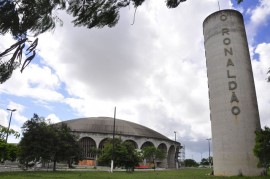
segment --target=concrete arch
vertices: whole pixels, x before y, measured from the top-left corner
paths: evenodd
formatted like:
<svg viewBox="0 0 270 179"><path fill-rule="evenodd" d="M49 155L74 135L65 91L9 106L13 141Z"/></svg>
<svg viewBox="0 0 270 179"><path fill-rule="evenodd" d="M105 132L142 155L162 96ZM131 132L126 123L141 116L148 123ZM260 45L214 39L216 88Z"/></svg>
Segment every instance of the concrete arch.
<svg viewBox="0 0 270 179"><path fill-rule="evenodd" d="M156 163L158 168L167 168L168 167L167 160L166 158L162 160L157 160L157 162ZM167 145L164 143L162 143L158 145L157 149L159 149L163 151L167 154Z"/></svg>
<svg viewBox="0 0 270 179"><path fill-rule="evenodd" d="M82 152L84 159L95 159L96 156L95 153L91 152L91 149L96 149L96 142L90 137L84 137L79 140L79 144L82 149Z"/></svg>
<svg viewBox="0 0 270 179"><path fill-rule="evenodd" d="M132 143L136 150L137 148L138 150L138 143L137 145L136 141L129 139L124 141L124 142L128 142Z"/></svg>
<svg viewBox="0 0 270 179"><path fill-rule="evenodd" d="M157 148L162 150L166 152L167 152L167 145L164 143L160 143L162 144L159 144Z"/></svg>
<svg viewBox="0 0 270 179"><path fill-rule="evenodd" d="M168 151L167 159L168 163L168 168L175 168L176 167L175 160L175 146L173 145L171 145Z"/></svg>
<svg viewBox="0 0 270 179"><path fill-rule="evenodd" d="M140 148L141 149L142 149L149 146L153 146L155 145L151 142L149 141L145 141L147 142L144 142Z"/></svg>
<svg viewBox="0 0 270 179"><path fill-rule="evenodd" d="M105 144L108 140L110 138L105 138L101 140L98 146L98 149L103 149Z"/></svg>

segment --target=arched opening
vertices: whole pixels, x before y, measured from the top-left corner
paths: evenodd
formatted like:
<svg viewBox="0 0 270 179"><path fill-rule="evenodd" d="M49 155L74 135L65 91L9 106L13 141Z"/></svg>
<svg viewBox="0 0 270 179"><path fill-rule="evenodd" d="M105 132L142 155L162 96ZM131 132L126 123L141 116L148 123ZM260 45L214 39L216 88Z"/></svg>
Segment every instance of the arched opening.
<svg viewBox="0 0 270 179"><path fill-rule="evenodd" d="M156 163L158 168L167 168L168 167L166 158L162 160L157 160L157 162ZM159 144L157 148L160 150L162 150L167 156L167 147L165 143L160 143L162 144Z"/></svg>
<svg viewBox="0 0 270 179"><path fill-rule="evenodd" d="M108 140L108 138L104 138L104 139L100 141L98 149L99 148L101 151L103 149L105 144Z"/></svg>
<svg viewBox="0 0 270 179"><path fill-rule="evenodd" d="M96 153L95 154L96 147L96 143L92 138L88 137L84 137L80 139L79 143L81 148L82 148L82 152L84 159L95 159Z"/></svg>
<svg viewBox="0 0 270 179"><path fill-rule="evenodd" d="M154 164L152 163L153 162L148 159L144 159L143 162L143 164L141 165L149 167L153 167ZM141 151L142 150L147 147L154 146L154 144L152 142L148 141L147 141L143 143L141 147Z"/></svg>
<svg viewBox="0 0 270 179"><path fill-rule="evenodd" d="M168 157L167 155L168 164L168 168L176 168L175 155L175 146L173 145L171 145L168 151Z"/></svg>
<svg viewBox="0 0 270 179"><path fill-rule="evenodd" d="M79 144L82 150L83 160L79 161L79 165L95 166L96 164L96 152L97 146L96 148L96 143L92 138L88 137L84 137L79 140Z"/></svg>
<svg viewBox="0 0 270 179"><path fill-rule="evenodd" d="M148 141L147 141L143 143L141 147L141 149L146 148L144 147L154 146L154 144L152 142Z"/></svg>
<svg viewBox="0 0 270 179"><path fill-rule="evenodd" d="M126 140L123 142L128 142L132 144L136 150L137 148L138 150L138 144L133 140Z"/></svg>

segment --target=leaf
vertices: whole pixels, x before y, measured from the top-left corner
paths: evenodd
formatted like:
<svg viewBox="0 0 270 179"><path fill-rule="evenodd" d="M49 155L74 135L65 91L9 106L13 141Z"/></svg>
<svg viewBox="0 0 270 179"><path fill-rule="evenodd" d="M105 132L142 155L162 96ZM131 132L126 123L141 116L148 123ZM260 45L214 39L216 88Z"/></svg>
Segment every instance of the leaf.
<svg viewBox="0 0 270 179"><path fill-rule="evenodd" d="M142 3L146 0L132 0L135 8L141 5L142 5Z"/></svg>
<svg viewBox="0 0 270 179"><path fill-rule="evenodd" d="M17 57L19 60L20 62L22 58L22 56L23 50L25 46L25 44L23 44L20 48L19 52L17 56Z"/></svg>
<svg viewBox="0 0 270 179"><path fill-rule="evenodd" d="M26 42L27 39L28 41L28 38L24 38L26 39L23 39L19 41L14 44L9 48L5 50L5 51L0 54L0 58L1 57L13 50L18 46Z"/></svg>
<svg viewBox="0 0 270 179"><path fill-rule="evenodd" d="M33 53L33 54L25 60L22 66L20 72L21 70L21 74L22 73L24 69L28 66L35 56L36 54L34 50Z"/></svg>
<svg viewBox="0 0 270 179"><path fill-rule="evenodd" d="M13 69L11 67L13 67L14 62L17 57L19 52L21 48L19 45L11 58L8 62L10 66L11 69ZM20 60L19 59L19 61L20 61Z"/></svg>
<svg viewBox="0 0 270 179"><path fill-rule="evenodd" d="M27 55L33 51L33 49L34 51L38 44L38 38L36 38L34 42L25 50L30 52L27 53Z"/></svg>
<svg viewBox="0 0 270 179"><path fill-rule="evenodd" d="M187 1L185 0L166 0L166 4L168 8L175 8L182 2Z"/></svg>

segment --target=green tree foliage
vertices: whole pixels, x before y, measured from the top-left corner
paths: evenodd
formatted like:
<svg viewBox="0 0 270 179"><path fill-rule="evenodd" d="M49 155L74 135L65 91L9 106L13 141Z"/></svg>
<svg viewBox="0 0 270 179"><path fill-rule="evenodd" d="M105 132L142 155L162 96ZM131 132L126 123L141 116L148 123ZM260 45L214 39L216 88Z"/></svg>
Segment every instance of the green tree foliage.
<svg viewBox="0 0 270 179"><path fill-rule="evenodd" d="M265 127L263 131L263 129L258 131L256 131L256 140L255 138L256 143L254 149L253 149L255 156L257 156L259 159L258 167L263 167L267 170L269 168L270 164L270 129L269 127Z"/></svg>
<svg viewBox="0 0 270 179"><path fill-rule="evenodd" d="M71 129L64 123L61 123L60 126L53 126L54 129L56 133L56 142L55 154L53 159L54 163L57 162L63 161L67 161L68 162L69 168L71 168L73 162L77 162L78 160L82 159L81 150L81 149L77 140L77 137L71 133ZM54 166L54 171L55 169L55 164Z"/></svg>
<svg viewBox="0 0 270 179"><path fill-rule="evenodd" d="M185 163L185 167L198 167L198 164L195 160L191 159L187 159L183 162Z"/></svg>
<svg viewBox="0 0 270 179"><path fill-rule="evenodd" d="M141 153L135 149L135 147L131 142L127 141L126 141L122 143L123 147L126 149L127 153L126 158L125 157L123 161L123 165L126 169L130 169L134 170L135 166L138 166L140 161L142 160L141 155Z"/></svg>
<svg viewBox="0 0 270 179"><path fill-rule="evenodd" d="M18 146L15 144L7 144L4 140L0 140L0 154L1 160L2 162L6 160L15 161L17 159L18 155Z"/></svg>
<svg viewBox="0 0 270 179"><path fill-rule="evenodd" d="M146 147L142 149L143 157L143 158L148 160L149 161L154 164L154 168L156 168L156 160L164 160L162 159L166 158L166 152L163 150L157 148L153 146L150 146Z"/></svg>
<svg viewBox="0 0 270 179"><path fill-rule="evenodd" d="M16 137L14 138L19 138L20 137L20 133L12 129L9 129L1 125L0 126L0 140L5 140L5 138L7 134L9 135L13 135Z"/></svg>
<svg viewBox="0 0 270 179"><path fill-rule="evenodd" d="M18 132L13 130L14 129L9 129L9 130L5 127L1 125L0 126L0 153L1 161L9 160L14 161L16 160L18 152L18 148L17 145L13 144L10 144L6 143L6 135L14 135L16 139L17 138L21 135Z"/></svg>
<svg viewBox="0 0 270 179"><path fill-rule="evenodd" d="M17 145L15 144L6 144L5 151L4 160L6 160L15 161L18 157L18 152L19 150Z"/></svg>
<svg viewBox="0 0 270 179"><path fill-rule="evenodd" d="M79 160L81 155L79 145L74 135L71 134L70 129L66 124L56 125L50 125L46 122L44 118L40 118L37 114L34 114L33 118L25 122L22 128L23 130L23 136L19 144L20 150L19 156L19 160L22 165L27 168L29 162L35 163L40 161L47 162L53 161L54 165L53 169L56 170L56 162L64 161L68 162L70 167L73 160Z"/></svg>
<svg viewBox="0 0 270 179"><path fill-rule="evenodd" d="M133 144L129 142L122 142L121 139L117 138L115 138L114 141L114 151L113 148L113 141L114 140L110 139L105 143L104 147L101 152L101 154L98 159L99 164L102 165L109 166L111 162L113 156L114 163L114 167L124 167L127 169L132 169L132 170L136 167L134 166L138 166L140 161L141 161L140 153L137 151L136 150Z"/></svg>
<svg viewBox="0 0 270 179"><path fill-rule="evenodd" d="M213 159L210 155L210 163L209 162L209 158L202 158L201 163L200 161L200 165L205 165L203 166L209 165L209 164L213 165Z"/></svg>
<svg viewBox="0 0 270 179"><path fill-rule="evenodd" d="M201 158L203 159L201 160L200 164L206 166L204 165L209 165L209 160L205 158Z"/></svg>
<svg viewBox="0 0 270 179"><path fill-rule="evenodd" d="M55 146L54 140L55 136L55 134L52 128L48 127L48 124L46 123L44 118L40 118L37 114L34 114L33 118L25 122L22 128L23 130L22 136L23 134L23 136L19 144L20 150L20 154L19 159L20 163L26 166L26 169L30 161L35 163L41 160L46 161L50 161L51 159L51 152Z"/></svg>

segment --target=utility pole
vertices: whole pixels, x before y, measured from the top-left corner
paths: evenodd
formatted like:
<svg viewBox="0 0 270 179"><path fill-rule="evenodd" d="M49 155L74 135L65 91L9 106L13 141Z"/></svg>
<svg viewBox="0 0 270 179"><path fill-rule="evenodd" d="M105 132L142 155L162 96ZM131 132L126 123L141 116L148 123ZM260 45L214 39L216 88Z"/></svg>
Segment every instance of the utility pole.
<svg viewBox="0 0 270 179"><path fill-rule="evenodd" d="M113 130L113 134L112 145L113 143L112 152L111 167L111 173L113 173L114 163L114 146L115 140L114 142L115 136L115 127L116 113L116 106L114 109L114 117Z"/></svg>

